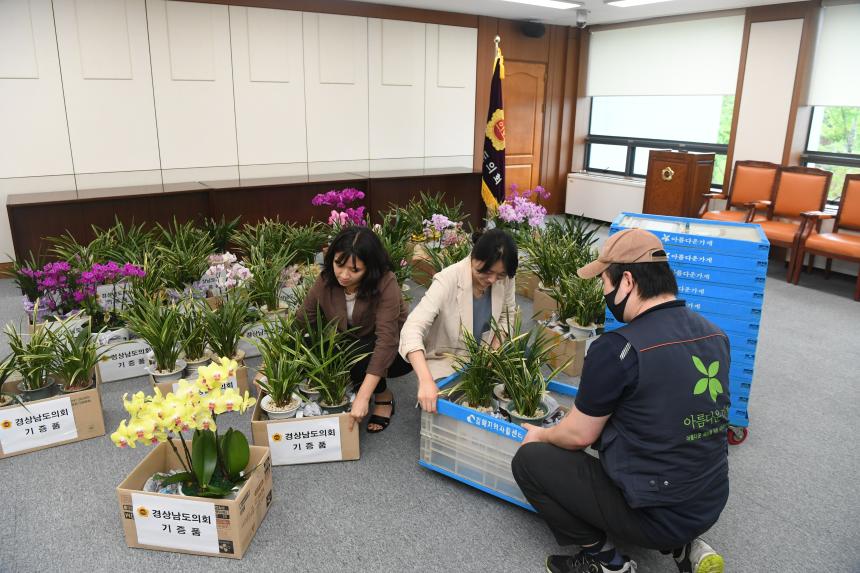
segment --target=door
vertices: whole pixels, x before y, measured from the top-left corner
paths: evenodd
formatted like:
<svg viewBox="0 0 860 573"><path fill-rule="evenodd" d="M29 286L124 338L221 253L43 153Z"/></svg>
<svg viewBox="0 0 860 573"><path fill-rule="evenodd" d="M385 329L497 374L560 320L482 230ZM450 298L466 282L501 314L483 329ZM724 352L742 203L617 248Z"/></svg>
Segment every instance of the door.
<svg viewBox="0 0 860 573"><path fill-rule="evenodd" d="M508 189L512 183L517 184L520 190L531 189L540 184L540 167L546 69L545 64L519 62L507 60L505 64L505 77L503 85L503 96L505 115L506 161L505 177Z"/></svg>

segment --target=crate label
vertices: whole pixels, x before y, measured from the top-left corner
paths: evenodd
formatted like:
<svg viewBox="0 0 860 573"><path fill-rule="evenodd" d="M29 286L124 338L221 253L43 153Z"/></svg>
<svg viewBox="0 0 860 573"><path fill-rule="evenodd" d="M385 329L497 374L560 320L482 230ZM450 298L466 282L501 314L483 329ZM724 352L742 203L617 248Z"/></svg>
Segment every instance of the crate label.
<svg viewBox="0 0 860 573"><path fill-rule="evenodd" d="M522 427L494 417L480 413L470 408L463 407L444 400L437 401L440 415L445 415L467 423L476 427L516 441L521 441L525 438L526 432Z"/></svg>
<svg viewBox="0 0 860 573"><path fill-rule="evenodd" d="M131 301L131 291L129 282L118 282L120 283L101 285L97 286L96 293L100 306L104 309L117 311L124 309Z"/></svg>
<svg viewBox="0 0 860 573"><path fill-rule="evenodd" d="M316 420L275 422L266 425L272 460L273 465L286 465L333 461L339 461L343 459L341 444L340 420L337 416L330 418L321 418Z"/></svg>
<svg viewBox="0 0 860 573"><path fill-rule="evenodd" d="M132 493L133 516L138 544L213 554L219 554L219 544L214 503L189 500L177 496L171 497L149 495L141 493Z"/></svg>
<svg viewBox="0 0 860 573"><path fill-rule="evenodd" d="M22 406L3 408L0 412L0 447L5 455L35 448L42 447L64 441L76 439L78 435L70 398L66 397L59 397L45 402L27 403L26 408Z"/></svg>
<svg viewBox="0 0 860 573"><path fill-rule="evenodd" d="M108 382L146 375L148 363L147 355L151 350L149 344L142 340L134 340L115 346L108 355L103 356L99 365L103 381Z"/></svg>

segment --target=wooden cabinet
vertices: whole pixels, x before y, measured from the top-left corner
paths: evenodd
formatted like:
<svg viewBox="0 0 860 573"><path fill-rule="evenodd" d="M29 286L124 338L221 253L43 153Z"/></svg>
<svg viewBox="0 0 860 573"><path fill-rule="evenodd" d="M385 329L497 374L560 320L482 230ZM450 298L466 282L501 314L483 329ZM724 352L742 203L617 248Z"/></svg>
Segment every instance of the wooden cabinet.
<svg viewBox="0 0 860 573"><path fill-rule="evenodd" d="M697 217L703 201L703 194L710 192L714 161L714 153L693 153L662 150L652 150L649 155L644 198L643 213L688 217Z"/></svg>

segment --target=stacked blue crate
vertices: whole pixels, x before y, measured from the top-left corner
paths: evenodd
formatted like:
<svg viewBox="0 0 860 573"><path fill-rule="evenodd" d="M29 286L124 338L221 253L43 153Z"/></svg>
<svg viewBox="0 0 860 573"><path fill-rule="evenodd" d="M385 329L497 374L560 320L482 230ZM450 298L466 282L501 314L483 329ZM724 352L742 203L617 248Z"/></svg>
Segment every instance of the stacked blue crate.
<svg viewBox="0 0 860 573"><path fill-rule="evenodd" d="M704 220L644 214L623 213L611 224L610 235L628 228L642 228L652 232L662 240L678 283L679 298L684 299L689 307L704 316L725 331L730 341L732 360L729 375L731 400L729 423L733 426L744 428L749 425L748 407L754 371L768 262L769 242L758 225ZM606 317L606 331L612 330L621 326L607 310Z"/></svg>

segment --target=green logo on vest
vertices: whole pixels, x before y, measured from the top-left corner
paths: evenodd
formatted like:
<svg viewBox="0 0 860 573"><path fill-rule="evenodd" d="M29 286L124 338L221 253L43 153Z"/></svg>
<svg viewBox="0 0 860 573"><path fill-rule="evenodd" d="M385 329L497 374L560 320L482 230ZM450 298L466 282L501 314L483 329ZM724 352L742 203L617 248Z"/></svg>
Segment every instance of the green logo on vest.
<svg viewBox="0 0 860 573"><path fill-rule="evenodd" d="M704 377L699 379L696 384L693 392L694 396L702 394L707 390L710 394L711 399L716 403L717 396L723 393L723 388L720 382L716 377L718 375L720 366L719 361L714 361L706 368L704 364L700 358L696 356L692 356L692 360L696 368Z"/></svg>

